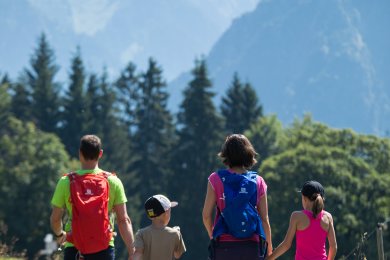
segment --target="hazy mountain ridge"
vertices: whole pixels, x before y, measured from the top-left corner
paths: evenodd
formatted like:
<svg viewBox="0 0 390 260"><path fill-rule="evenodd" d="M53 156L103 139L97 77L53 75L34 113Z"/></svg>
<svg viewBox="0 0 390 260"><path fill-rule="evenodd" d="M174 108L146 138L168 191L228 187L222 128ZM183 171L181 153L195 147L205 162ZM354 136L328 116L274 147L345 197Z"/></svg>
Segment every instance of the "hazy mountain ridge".
<svg viewBox="0 0 390 260"><path fill-rule="evenodd" d="M233 73L237 71L242 79L251 82L256 89L267 113L276 113L284 123L290 123L296 116L300 117L305 112L311 112L315 120L321 121L334 127L343 127L352 128L358 132L384 134L390 127L390 115L389 102L390 90L389 85L390 81L385 69L389 67L389 56L390 32L385 28L389 21L390 4L384 1L377 2L376 5L357 1L322 0L318 1L305 1L273 0L271 1L262 1L254 11L236 19L230 27L214 46L207 58L212 80L219 95L224 94L231 81ZM174 108L178 93L187 84L179 78L170 85L174 99L170 102Z"/></svg>

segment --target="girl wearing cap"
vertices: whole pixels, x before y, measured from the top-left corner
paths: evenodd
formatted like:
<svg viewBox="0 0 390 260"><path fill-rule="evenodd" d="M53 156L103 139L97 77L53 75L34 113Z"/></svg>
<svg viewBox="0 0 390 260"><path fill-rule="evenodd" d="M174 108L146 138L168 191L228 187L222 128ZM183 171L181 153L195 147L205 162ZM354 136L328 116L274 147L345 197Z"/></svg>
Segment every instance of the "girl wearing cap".
<svg viewBox="0 0 390 260"><path fill-rule="evenodd" d="M261 247L265 246L261 242L260 238L256 233L246 238L238 238L231 234L226 229L219 237L215 233L221 218L221 213L226 207L224 185L224 178L219 176L218 172L213 173L209 176L206 196L202 213L204 226L211 240L209 248L209 259L218 260L234 260L239 259L254 260L263 259ZM249 140L244 135L238 134L232 134L227 137L218 156L223 160L223 163L229 168L222 170L229 178L239 177L239 175L246 176L255 173L248 170L257 162L255 158L257 154ZM256 192L253 205L256 209L258 216L261 220L268 247L267 253L270 254L272 250L271 230L268 215L267 192L267 186L263 178L256 174L255 178ZM236 193L242 192L242 188L237 187ZM213 222L213 214L216 207L217 211Z"/></svg>
<svg viewBox="0 0 390 260"><path fill-rule="evenodd" d="M332 215L328 212L323 210L324 208L324 190L321 184L316 181L308 181L303 186L301 190L303 211L296 211L291 214L289 227L286 235L283 241L273 252L270 256L265 259L269 260L273 260L285 253L291 246L294 236L296 236L296 247L295 260L302 260L306 259L315 260L333 260L335 257L337 249L337 244ZM329 247L328 256L326 253L326 239L328 239Z"/></svg>

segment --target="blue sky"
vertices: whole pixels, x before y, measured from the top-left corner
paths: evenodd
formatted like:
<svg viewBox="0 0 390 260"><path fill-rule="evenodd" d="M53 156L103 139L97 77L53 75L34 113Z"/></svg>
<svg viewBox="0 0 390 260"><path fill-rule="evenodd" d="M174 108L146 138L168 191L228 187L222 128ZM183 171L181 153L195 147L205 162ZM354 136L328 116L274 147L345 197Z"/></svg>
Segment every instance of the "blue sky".
<svg viewBox="0 0 390 260"><path fill-rule="evenodd" d="M194 59L202 55L207 55L213 45L232 22L236 18L247 12L253 11L260 0L104 0L0 0L0 72L7 72L14 80L20 72L29 65L29 60L34 49L37 45L37 40L41 32L45 32L56 55L56 61L60 68L57 78L61 81L66 81L70 66L70 60L78 44L81 48L83 59L88 72L101 72L103 67L106 67L111 77L115 77L125 66L129 61L133 61L140 69L144 70L149 57L154 57L164 69L164 76L169 81L192 68Z"/></svg>

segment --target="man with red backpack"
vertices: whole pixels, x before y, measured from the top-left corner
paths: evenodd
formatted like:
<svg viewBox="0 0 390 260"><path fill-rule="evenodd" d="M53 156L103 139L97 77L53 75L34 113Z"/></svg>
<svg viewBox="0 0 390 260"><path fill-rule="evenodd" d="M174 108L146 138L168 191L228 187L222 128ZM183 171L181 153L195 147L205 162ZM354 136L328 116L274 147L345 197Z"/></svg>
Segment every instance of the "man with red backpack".
<svg viewBox="0 0 390 260"><path fill-rule="evenodd" d="M53 196L51 201L52 207L52 213L50 219L52 231L56 237L59 244L65 243L64 260L84 259L85 260L115 260L115 255L114 248L113 213L115 213L118 226L119 232L126 246L129 255L129 259L132 259L134 252L133 242L134 238L131 222L126 209L126 204L127 200L122 183L116 175L99 169L98 162L103 153L99 137L92 135L86 135L81 138L79 152L79 158L81 165L81 169L64 175L58 182ZM66 210L68 217L64 229L62 219Z"/></svg>

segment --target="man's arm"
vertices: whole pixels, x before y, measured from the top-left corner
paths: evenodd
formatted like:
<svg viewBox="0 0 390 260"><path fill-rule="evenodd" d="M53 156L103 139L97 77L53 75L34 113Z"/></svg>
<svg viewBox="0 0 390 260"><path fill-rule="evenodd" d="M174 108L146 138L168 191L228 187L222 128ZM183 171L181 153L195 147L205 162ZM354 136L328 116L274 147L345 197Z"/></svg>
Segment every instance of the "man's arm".
<svg viewBox="0 0 390 260"><path fill-rule="evenodd" d="M134 252L134 247L133 245L134 241L134 237L131 220L130 219L127 213L125 202L114 206L114 211L116 214L117 221L119 231L122 238L126 246L129 255L129 259L132 259Z"/></svg>
<svg viewBox="0 0 390 260"><path fill-rule="evenodd" d="M64 212L64 210L65 209L54 206L52 206L52 212L50 218L50 220L51 228L57 239L58 244L60 244L60 245L65 242L66 238L66 233L67 232L63 231L63 226L62 219Z"/></svg>

